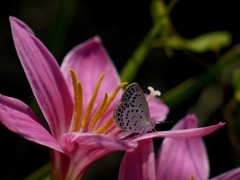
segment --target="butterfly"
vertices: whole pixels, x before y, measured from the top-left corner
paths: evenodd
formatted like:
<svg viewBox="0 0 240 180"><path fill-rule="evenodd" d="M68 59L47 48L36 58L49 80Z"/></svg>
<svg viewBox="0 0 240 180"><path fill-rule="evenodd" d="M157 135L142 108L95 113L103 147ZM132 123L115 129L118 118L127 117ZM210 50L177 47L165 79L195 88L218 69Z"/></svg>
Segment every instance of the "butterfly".
<svg viewBox="0 0 240 180"><path fill-rule="evenodd" d="M138 84L136 83L131 83L131 84L127 86L121 98L121 99L120 103L118 103L114 110L114 119L118 127L122 129L124 131L122 132L133 133L140 133L138 134L146 133L149 131L153 131L156 124L157 123L150 120L150 113L147 101L142 90Z"/></svg>

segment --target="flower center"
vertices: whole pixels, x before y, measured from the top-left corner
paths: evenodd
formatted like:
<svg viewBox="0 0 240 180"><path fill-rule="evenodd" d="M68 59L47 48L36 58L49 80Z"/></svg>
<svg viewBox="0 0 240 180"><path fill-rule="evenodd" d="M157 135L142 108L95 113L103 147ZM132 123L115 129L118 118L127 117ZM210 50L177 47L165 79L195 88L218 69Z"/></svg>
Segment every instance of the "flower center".
<svg viewBox="0 0 240 180"><path fill-rule="evenodd" d="M94 115L90 118L94 104L99 89L102 81L105 75L105 73L102 74L99 78L94 89L92 96L88 104L84 113L82 112L83 106L83 90L81 82L78 81L77 78L75 71L72 69L70 69L72 80L74 92L74 99L75 103L73 119L72 120L71 131L76 132L80 132L85 131L94 133L101 134L107 131L109 128L114 122L113 117L106 121L106 123L100 126L99 127L99 122L111 103L114 99L120 89L121 89L128 84L125 82L116 87L114 91L113 91L109 97L107 93L106 93L102 102L96 111Z"/></svg>

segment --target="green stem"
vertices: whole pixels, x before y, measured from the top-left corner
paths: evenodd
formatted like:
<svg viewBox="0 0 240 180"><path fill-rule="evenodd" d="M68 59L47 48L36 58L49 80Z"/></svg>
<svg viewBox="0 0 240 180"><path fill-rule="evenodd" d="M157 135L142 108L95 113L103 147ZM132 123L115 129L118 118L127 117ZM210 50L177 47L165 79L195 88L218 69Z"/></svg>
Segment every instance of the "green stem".
<svg viewBox="0 0 240 180"><path fill-rule="evenodd" d="M135 77L137 73L139 68L140 68L144 61L144 60L150 49L150 44L156 37L156 36L160 34L160 31L163 26L163 21L166 16L168 16L171 10L175 4L176 4L177 0L172 0L169 5L167 11L166 9L166 13L159 18L159 19L150 30L145 37L140 45L135 50L130 58L124 66L120 73L120 75L122 82L131 82Z"/></svg>
<svg viewBox="0 0 240 180"><path fill-rule="evenodd" d="M50 179L51 165L51 163L49 162L47 163L39 169L24 179L27 180L46 180Z"/></svg>

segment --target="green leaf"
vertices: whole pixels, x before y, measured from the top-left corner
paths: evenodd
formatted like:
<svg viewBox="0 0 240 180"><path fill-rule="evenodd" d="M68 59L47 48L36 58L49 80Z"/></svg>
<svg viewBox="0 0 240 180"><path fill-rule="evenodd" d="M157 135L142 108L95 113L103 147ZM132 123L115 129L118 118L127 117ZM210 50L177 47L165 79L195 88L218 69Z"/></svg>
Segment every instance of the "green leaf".
<svg viewBox="0 0 240 180"><path fill-rule="evenodd" d="M182 43L181 45L185 48L191 51L198 53L202 53L208 51L212 51L217 52L222 48L225 46L226 46L230 45L231 41L231 35L229 32L225 31L214 31L216 32L211 32L204 34L201 35L191 39L185 39Z"/></svg>
<svg viewBox="0 0 240 180"><path fill-rule="evenodd" d="M25 178L25 180L34 180L32 179L37 180L50 180L51 167L51 163L49 162L43 166L39 169L32 173L32 174Z"/></svg>

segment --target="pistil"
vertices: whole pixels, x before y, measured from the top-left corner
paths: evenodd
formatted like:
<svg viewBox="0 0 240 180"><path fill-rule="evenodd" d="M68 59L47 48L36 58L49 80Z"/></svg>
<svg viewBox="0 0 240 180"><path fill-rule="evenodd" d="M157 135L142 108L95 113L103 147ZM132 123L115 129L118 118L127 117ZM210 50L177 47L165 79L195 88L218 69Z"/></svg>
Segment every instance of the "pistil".
<svg viewBox="0 0 240 180"><path fill-rule="evenodd" d="M155 92L154 88L150 87L148 87L148 88L150 92L150 93L147 98L146 97L147 102L151 101L154 97L159 96L161 95L160 91L156 90Z"/></svg>

